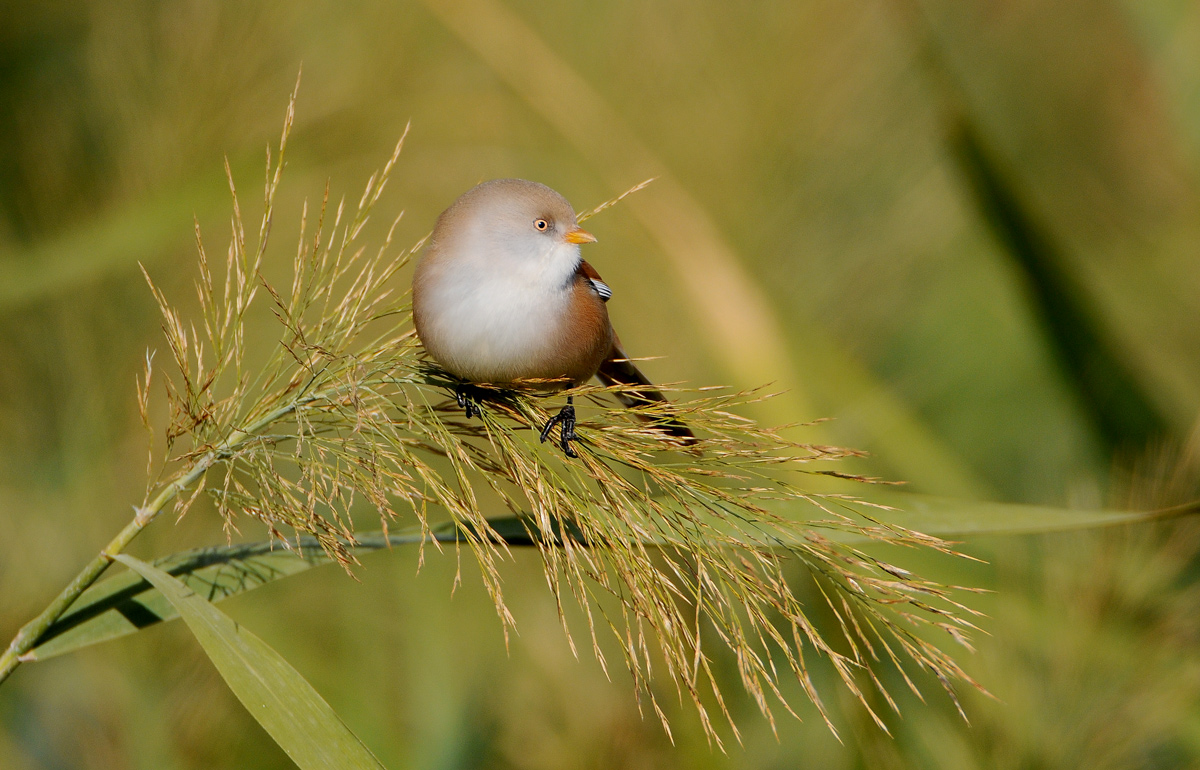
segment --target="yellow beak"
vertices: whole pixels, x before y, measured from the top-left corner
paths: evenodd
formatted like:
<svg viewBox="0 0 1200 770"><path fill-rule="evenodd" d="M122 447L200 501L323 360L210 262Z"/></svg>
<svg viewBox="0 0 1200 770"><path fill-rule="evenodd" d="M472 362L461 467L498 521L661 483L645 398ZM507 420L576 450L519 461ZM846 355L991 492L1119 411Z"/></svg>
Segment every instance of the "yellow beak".
<svg viewBox="0 0 1200 770"><path fill-rule="evenodd" d="M589 232L579 227L576 227L565 235L565 240L570 243L575 244L579 244L596 242L596 237Z"/></svg>

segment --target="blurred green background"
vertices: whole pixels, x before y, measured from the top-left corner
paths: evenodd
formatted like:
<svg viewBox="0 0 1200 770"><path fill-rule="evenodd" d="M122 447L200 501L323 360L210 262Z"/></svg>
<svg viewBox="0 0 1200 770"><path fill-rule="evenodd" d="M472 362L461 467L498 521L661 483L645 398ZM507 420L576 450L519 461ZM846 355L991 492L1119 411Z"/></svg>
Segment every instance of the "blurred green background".
<svg viewBox="0 0 1200 770"><path fill-rule="evenodd" d="M456 195L482 179L514 175L549 183L584 210L653 175L661 180L588 224L600 239L585 254L614 288L613 320L633 355L665 355L645 367L656 380L746 386L772 382L788 392L753 416L777 422L836 417L811 435L872 451L867 469L932 494L1060 505L1166 505L1196 496L1197 460L1189 446L1200 398L1200 4L1175 0L895 0L891 2L532 2L528 0L249 3L50 0L4 4L0 17L0 636L7 640L124 524L145 488L145 444L132 387L146 348L165 348L138 262L186 309L194 294L193 215L217 254L228 231L227 154L249 211L259 199L263 146L277 141L286 99L302 62L304 73L272 260L288 263L302 199L319 199L325 179L353 199L411 119L412 133L383 203L384 214L406 209L399 242L415 242ZM398 551L368 558L353 581L331 568L273 585L224 605L295 664L390 768L1192 767L1200 763L1200 531L1183 523L1118 531L969 542L966 549L991 565L971 568L911 555L905 565L996 590L973 601L989 613L976 653L959 657L996 699L964 692L969 727L933 686L925 704L907 696L887 738L827 678L822 681L844 741L836 741L809 707L773 734L726 673L743 740L722 754L706 744L693 711L671 694L674 746L653 717L640 718L628 680L571 657L536 558L520 555L506 573L519 632L506 649L493 609L472 572L452 598L455 556ZM0 690L0 766L6 769L287 767L291 764L232 697L183 627L172 625L19 671ZM198 505L180 524L159 521L132 548L142 558L223 540L212 510Z"/></svg>

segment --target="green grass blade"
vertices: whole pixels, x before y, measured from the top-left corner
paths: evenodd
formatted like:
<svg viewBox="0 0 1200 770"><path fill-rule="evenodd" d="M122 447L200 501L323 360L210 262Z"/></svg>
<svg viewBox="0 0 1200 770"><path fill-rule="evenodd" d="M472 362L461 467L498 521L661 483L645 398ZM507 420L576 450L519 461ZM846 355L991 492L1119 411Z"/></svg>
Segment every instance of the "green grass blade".
<svg viewBox="0 0 1200 770"><path fill-rule="evenodd" d="M1133 511L1110 509L1082 510L1036 505L965 500L900 492L876 490L859 496L873 503L890 506L896 510L868 509L872 518L929 535L958 540L974 537L1054 533L1156 521L1200 512L1200 500L1168 508L1145 511ZM863 537L847 533L837 539L862 541Z"/></svg>
<svg viewBox="0 0 1200 770"><path fill-rule="evenodd" d="M160 592L135 572L124 572L96 583L83 594L70 610L49 628L26 658L28 662L44 660L132 633L179 616L174 607ZM285 549L276 541L194 549L175 554L153 561L154 566L180 580L185 586L214 603L280 579L329 563L330 559L314 538L305 536L292 543L293 549ZM349 549L356 556L394 546L413 544L421 540L420 529L414 528L384 535L381 531L356 535L357 544ZM495 530L510 545L526 545L530 542L519 520L513 518L494 521ZM458 536L451 526L433 529L431 537L440 542L453 542Z"/></svg>
<svg viewBox="0 0 1200 770"><path fill-rule="evenodd" d="M200 595L162 570L127 555L117 555L116 559L150 583L170 602L187 624L226 682L251 714L302 770L368 768L374 770L383 766L305 679L277 653L256 636L232 620Z"/></svg>
<svg viewBox="0 0 1200 770"><path fill-rule="evenodd" d="M35 660L43 660L111 639L126 635L178 616L176 610L152 585L133 572L123 572L100 582L88 589L71 609L49 628L30 656ZM313 538L311 543L302 542L296 551L283 549L277 542L198 549L179 553L155 561L154 566L177 578L190 589L214 602L327 562L328 558Z"/></svg>
<svg viewBox="0 0 1200 770"><path fill-rule="evenodd" d="M862 497L878 503L893 506L896 511L879 511L882 515L873 517L926 534L953 539L987 536L1042 534L1142 523L1200 513L1200 501L1150 511L1133 511L1110 509L1082 510L1035 505L963 500L898 492L877 492Z"/></svg>
<svg viewBox="0 0 1200 770"><path fill-rule="evenodd" d="M954 539L987 536L1050 533L1147 522L1200 512L1200 502L1152 511L1076 510L1047 506L975 501L874 490L862 498L896 510L866 509L875 520L939 537ZM96 583L50 628L26 659L30 662L44 660L126 635L178 617L176 609L155 587L134 572L125 572ZM213 603L295 574L332 562L315 540L304 536L289 551L270 541L190 550L156 560L153 564ZM351 552L357 555L420 541L420 531L412 529L386 535L381 532L358 533ZM510 547L532 545L524 523L516 516L492 520L493 528ZM798 523L827 518L813 505L774 505L773 512ZM864 535L841 531L822 531L825 536L844 542L865 542ZM459 537L451 525L433 529L432 538L441 542L453 542ZM777 531L771 539L779 543Z"/></svg>
<svg viewBox="0 0 1200 770"><path fill-rule="evenodd" d="M876 489L853 495L814 496L826 510L813 503L801 500L761 501L760 506L786 522L782 525L771 525L768 518L758 525L739 519L712 514L703 517L706 527L741 544L792 548L802 543L810 532L816 531L823 537L837 542L859 544L872 541L862 528L899 527L918 533L953 541L962 541L978 537L1046 534L1152 522L1200 513L1200 500L1167 508L1142 511L1108 509L1086 510L1037 505L978 501Z"/></svg>

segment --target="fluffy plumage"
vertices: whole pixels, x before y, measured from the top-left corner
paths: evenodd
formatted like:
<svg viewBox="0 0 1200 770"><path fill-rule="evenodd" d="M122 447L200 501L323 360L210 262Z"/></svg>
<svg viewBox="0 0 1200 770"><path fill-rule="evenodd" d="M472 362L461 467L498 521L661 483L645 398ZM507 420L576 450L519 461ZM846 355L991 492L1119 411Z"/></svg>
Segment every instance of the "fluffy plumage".
<svg viewBox="0 0 1200 770"><path fill-rule="evenodd" d="M565 241L566 234L578 229L573 209L563 197L548 187L530 181L505 179L486 182L465 193L441 215L414 277L414 314L418 334L433 357L452 373L474 382L509 383L521 379L567 378L563 385L583 383L593 375L612 347L612 333L604 302L579 271L581 260L579 244ZM538 220L547 223L544 232L535 227Z"/></svg>
<svg viewBox="0 0 1200 770"><path fill-rule="evenodd" d="M413 278L413 304L416 332L430 354L451 373L469 381L510 385L527 379L556 380L561 388L584 383L599 372L603 381L644 386L635 392L621 394L627 406L665 400L638 369L628 361L612 328L605 304L613 292L580 254L580 244L595 238L578 226L574 210L564 197L545 185L518 179L500 179L481 184L464 193L440 216ZM677 437L693 439L691 432L680 423L665 420L663 428Z"/></svg>

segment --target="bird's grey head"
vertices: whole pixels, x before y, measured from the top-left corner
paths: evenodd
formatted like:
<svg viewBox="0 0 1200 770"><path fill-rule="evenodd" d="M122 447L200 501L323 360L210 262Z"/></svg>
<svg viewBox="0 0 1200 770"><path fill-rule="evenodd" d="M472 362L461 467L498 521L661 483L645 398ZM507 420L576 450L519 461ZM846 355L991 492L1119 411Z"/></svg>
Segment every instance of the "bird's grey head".
<svg viewBox="0 0 1200 770"><path fill-rule="evenodd" d="M488 259L521 262L579 262L579 244L596 239L578 227L574 209L563 196L545 185L520 179L499 179L482 183L463 194L439 219L433 234L433 242Z"/></svg>

